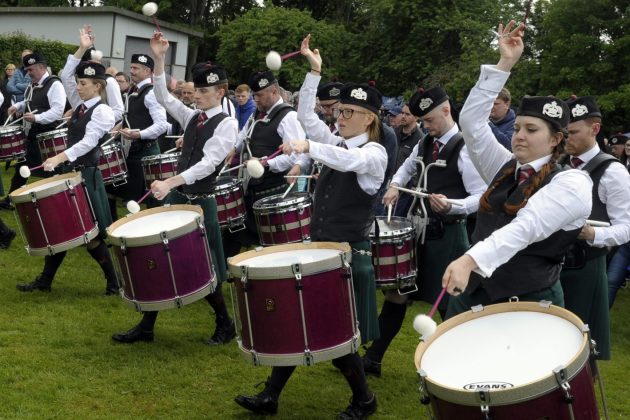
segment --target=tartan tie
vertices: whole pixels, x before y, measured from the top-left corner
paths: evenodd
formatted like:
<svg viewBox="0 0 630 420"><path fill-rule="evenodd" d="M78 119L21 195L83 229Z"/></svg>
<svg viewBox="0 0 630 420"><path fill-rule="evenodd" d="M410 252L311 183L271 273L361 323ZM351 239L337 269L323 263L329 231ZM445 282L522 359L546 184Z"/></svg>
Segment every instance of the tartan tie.
<svg viewBox="0 0 630 420"><path fill-rule="evenodd" d="M205 112L203 111L198 115L197 120L197 129L200 129L202 126L203 128L204 123L208 118Z"/></svg>
<svg viewBox="0 0 630 420"><path fill-rule="evenodd" d="M440 149L440 143L436 140L434 140L433 147L432 158L432 162L434 162L438 160L438 157Z"/></svg>
<svg viewBox="0 0 630 420"><path fill-rule="evenodd" d="M78 118L82 118L84 115L87 109L88 108L84 105L86 104L81 104L78 109Z"/></svg>
<svg viewBox="0 0 630 420"><path fill-rule="evenodd" d="M256 120L260 120L264 119L267 115L267 113L266 112L262 112L257 115Z"/></svg>
<svg viewBox="0 0 630 420"><path fill-rule="evenodd" d="M518 177L518 182L519 186L521 184L531 177L535 172L535 171L531 166L527 165L523 165L519 170Z"/></svg>
<svg viewBox="0 0 630 420"><path fill-rule="evenodd" d="M584 161L577 157L572 157L570 163L571 161L571 166L574 168L578 168L580 165L584 163Z"/></svg>

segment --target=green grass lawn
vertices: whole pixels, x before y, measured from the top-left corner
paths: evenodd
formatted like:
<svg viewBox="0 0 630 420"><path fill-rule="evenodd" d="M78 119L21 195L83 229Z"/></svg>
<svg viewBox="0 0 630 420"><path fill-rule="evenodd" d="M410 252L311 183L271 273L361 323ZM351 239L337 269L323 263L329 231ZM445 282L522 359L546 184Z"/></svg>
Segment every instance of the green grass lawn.
<svg viewBox="0 0 630 420"><path fill-rule="evenodd" d="M243 359L235 343L220 347L209 347L204 342L215 329L209 306L203 300L176 310L163 311L157 320L154 343L118 344L111 341L111 333L128 329L140 319L140 315L132 310L118 297L104 297L105 280L97 265L82 248L71 250L56 277L51 293L21 293L16 290L15 283L32 281L43 267L43 258L29 256L24 249L22 239L18 236L10 249L0 253L0 418L66 419L83 418L183 419L200 418L249 418L248 414L232 401L238 393L255 393L254 384L263 381L270 372L270 367L254 367ZM382 378L369 378L370 385L378 396L379 407L374 419L425 418L425 411L419 402L418 383L412 358L419 340L411 324L416 313L428 311L429 306L415 304L410 308L402 331L393 343L384 360ZM332 418L347 405L350 393L343 378L329 362L298 368L282 395L278 418ZM630 419L630 407L627 401L626 372L630 371L629 344L630 292L621 290L612 315L613 361L600 363L612 419ZM14 214L0 210L0 218L17 230ZM4 186L8 185L8 176L3 170ZM231 294L225 286L224 291L228 301Z"/></svg>

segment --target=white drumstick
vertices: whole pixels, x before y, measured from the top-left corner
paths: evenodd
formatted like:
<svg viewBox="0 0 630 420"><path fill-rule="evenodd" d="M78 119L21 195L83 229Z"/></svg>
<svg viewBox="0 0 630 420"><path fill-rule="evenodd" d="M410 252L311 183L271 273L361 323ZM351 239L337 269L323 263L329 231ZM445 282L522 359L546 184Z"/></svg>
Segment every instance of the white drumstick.
<svg viewBox="0 0 630 420"><path fill-rule="evenodd" d="M23 116L13 121L9 124L8 125L13 125L17 123L23 119L24 119L24 114ZM36 109L30 112L33 114L35 114L38 110ZM5 127L7 124L5 121ZM11 114L11 116L9 118L13 115L15 114ZM7 119L7 123L8 121L10 119Z"/></svg>
<svg viewBox="0 0 630 420"><path fill-rule="evenodd" d="M295 184L295 182L294 182L290 184L288 188L287 188L282 196L282 199L284 199Z"/></svg>
<svg viewBox="0 0 630 420"><path fill-rule="evenodd" d="M232 167L231 168L222 170L221 173L228 172L230 172L237 169L244 167L246 164L245 163Z"/></svg>
<svg viewBox="0 0 630 420"><path fill-rule="evenodd" d="M114 135L112 136L104 142L103 143L100 147L101 147L101 148L105 146L115 139L118 136Z"/></svg>
<svg viewBox="0 0 630 420"><path fill-rule="evenodd" d="M168 154L173 152L179 148L177 147L170 149L162 153L164 154Z"/></svg>
<svg viewBox="0 0 630 420"><path fill-rule="evenodd" d="M387 222L390 223L391 221L392 208L392 204L391 203L387 205Z"/></svg>
<svg viewBox="0 0 630 420"><path fill-rule="evenodd" d="M309 179L314 177L311 175L285 175L284 178L302 178Z"/></svg>
<svg viewBox="0 0 630 420"><path fill-rule="evenodd" d="M425 193L414 190L409 189L397 186L392 187L398 190L422 197L423 198L428 198L430 194ZM461 207L464 205L459 202L451 199L446 199L444 200L454 206Z"/></svg>
<svg viewBox="0 0 630 420"><path fill-rule="evenodd" d="M120 134L122 129L120 130L110 131L109 134ZM139 132L142 130L138 129L128 129L128 131L135 132Z"/></svg>
<svg viewBox="0 0 630 420"><path fill-rule="evenodd" d="M184 135L168 135L166 136L165 137L165 138L170 139L178 139L182 137Z"/></svg>
<svg viewBox="0 0 630 420"><path fill-rule="evenodd" d="M586 220L586 224L587 224L594 227L610 227L611 225L610 223L602 221L592 220Z"/></svg>
<svg viewBox="0 0 630 420"><path fill-rule="evenodd" d="M60 128L66 124L67 124L71 117L64 117L60 119L64 120L59 124L59 125L55 127L55 129L59 129Z"/></svg>

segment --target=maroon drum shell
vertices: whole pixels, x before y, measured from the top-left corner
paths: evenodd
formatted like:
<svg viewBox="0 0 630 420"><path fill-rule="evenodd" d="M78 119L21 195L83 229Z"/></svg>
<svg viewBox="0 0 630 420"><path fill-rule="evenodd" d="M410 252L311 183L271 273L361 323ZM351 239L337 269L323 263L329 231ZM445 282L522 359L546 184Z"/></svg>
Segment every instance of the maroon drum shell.
<svg viewBox="0 0 630 420"><path fill-rule="evenodd" d="M220 226L225 227L244 222L246 215L246 209L244 201L244 192L242 182L233 177L226 177L217 179L217 185L213 191L217 204L217 217Z"/></svg>
<svg viewBox="0 0 630 420"><path fill-rule="evenodd" d="M37 135L36 138L42 159L44 161L49 158L53 157L67 149L67 129L63 129L55 130L49 132L45 132Z"/></svg>
<svg viewBox="0 0 630 420"><path fill-rule="evenodd" d="M386 217L376 217L376 223L379 223L379 236L377 239L373 225L370 235L372 258L372 262L374 267L376 286L380 288L398 288L398 278L411 277L416 276L416 253L415 232L412 223L407 219L400 217L392 217L388 224ZM382 261L384 258L386 262Z"/></svg>
<svg viewBox="0 0 630 420"><path fill-rule="evenodd" d="M0 160L11 160L15 158L21 157L25 154L26 148L26 138L23 131L20 127L5 127L0 129Z"/></svg>
<svg viewBox="0 0 630 420"><path fill-rule="evenodd" d="M110 184L122 179L126 178L127 171L127 167L123 152L120 146L116 144L106 146L101 149L101 154L99 159L98 168L101 172L104 184Z"/></svg>
<svg viewBox="0 0 630 420"><path fill-rule="evenodd" d="M158 180L163 180L177 175L177 161L182 152L178 153L166 154L145 157L141 159L142 166L147 189L149 189L153 181Z"/></svg>
<svg viewBox="0 0 630 420"><path fill-rule="evenodd" d="M282 199L282 195L276 195L261 199L255 202L253 208L258 231L261 244L265 246L299 242L310 239L310 230L311 210L312 202L309 194L301 192L292 192Z"/></svg>

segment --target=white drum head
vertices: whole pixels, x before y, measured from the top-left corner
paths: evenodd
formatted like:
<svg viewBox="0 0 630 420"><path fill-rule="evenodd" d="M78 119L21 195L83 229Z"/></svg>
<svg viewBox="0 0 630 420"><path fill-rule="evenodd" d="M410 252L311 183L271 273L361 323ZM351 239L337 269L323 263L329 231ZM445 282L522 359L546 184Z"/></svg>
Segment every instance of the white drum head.
<svg viewBox="0 0 630 420"><path fill-rule="evenodd" d="M420 362L420 367L431 381L448 388L473 391L506 389L532 383L552 374L553 370L561 365L566 366L577 356L582 346L583 334L574 324L560 317L546 313L520 311L494 314L467 321L445 332L434 340L425 351Z"/></svg>
<svg viewBox="0 0 630 420"><path fill-rule="evenodd" d="M341 252L337 249L301 249L296 250L291 250L262 255L246 259L238 264L242 266L247 266L251 268L262 268L284 266L289 266L297 263L301 264L314 263L336 257Z"/></svg>
<svg viewBox="0 0 630 420"><path fill-rule="evenodd" d="M56 186L64 184L66 182L67 178L63 178L61 179L57 179L51 180L51 181L44 184L36 185L30 188L26 187L27 189L23 190L20 195L27 195L33 192L45 191Z"/></svg>
<svg viewBox="0 0 630 420"><path fill-rule="evenodd" d="M139 238L159 234L165 231L169 232L195 221L199 214L198 212L186 210L174 210L149 214L130 220L115 228L110 234L112 237Z"/></svg>

